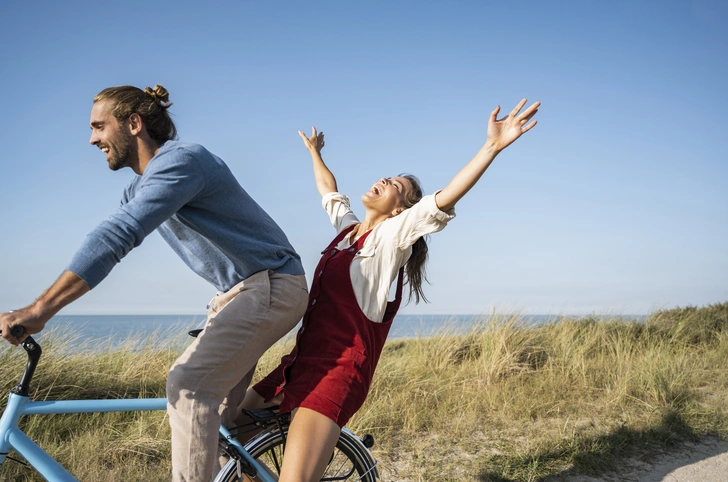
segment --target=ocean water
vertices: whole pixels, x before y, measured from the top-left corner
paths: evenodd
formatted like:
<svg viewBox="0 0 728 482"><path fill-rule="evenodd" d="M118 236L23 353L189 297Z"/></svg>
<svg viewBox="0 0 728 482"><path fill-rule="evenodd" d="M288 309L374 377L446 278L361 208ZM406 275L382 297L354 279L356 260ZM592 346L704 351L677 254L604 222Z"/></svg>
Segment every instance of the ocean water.
<svg viewBox="0 0 728 482"><path fill-rule="evenodd" d="M108 347L117 345L131 339L143 343L152 336L154 344L188 342L184 334L191 330L203 327L206 319L205 314L192 315L59 315L52 318L44 331L34 337L42 344L44 335L52 330L55 336L69 337L73 344L81 343L90 346ZM479 317L472 315L398 315L394 320L388 339L400 338L423 337L430 336L441 329L457 332L467 331ZM288 335L293 336L301 324Z"/></svg>
<svg viewBox="0 0 728 482"><path fill-rule="evenodd" d="M67 337L73 346L83 346L90 349L107 349L132 340L132 344L142 344L151 343L155 345L175 344L182 345L190 341L183 335L190 330L203 327L206 318L205 314L189 315L58 315L52 318L44 331L34 336L42 345L44 337L55 336ZM444 330L450 333L465 333L475 325L489 321L487 315L397 315L393 323L388 339L423 337L427 337ZM563 318L562 316L542 315L520 315L519 322L528 325L536 325L556 321ZM295 328L288 336L293 336L299 327Z"/></svg>

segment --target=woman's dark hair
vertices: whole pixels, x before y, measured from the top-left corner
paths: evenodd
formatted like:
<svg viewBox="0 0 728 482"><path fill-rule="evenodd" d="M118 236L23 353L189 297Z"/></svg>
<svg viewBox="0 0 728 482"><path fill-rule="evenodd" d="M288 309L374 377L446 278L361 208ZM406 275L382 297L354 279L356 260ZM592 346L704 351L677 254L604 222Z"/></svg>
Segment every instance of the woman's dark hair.
<svg viewBox="0 0 728 482"><path fill-rule="evenodd" d="M176 128L167 110L172 104L169 100L169 92L162 86L156 84L154 88L146 87L144 91L134 86L127 85L107 88L94 97L94 103L102 101L109 101L110 113L120 122L124 122L134 113L139 114L150 138L160 143L175 139L177 135Z"/></svg>
<svg viewBox="0 0 728 482"><path fill-rule="evenodd" d="M426 264L428 253L427 236L423 236L416 241L412 247L412 253L405 266L406 278L406 282L409 286L409 295L408 302L414 298L416 305L421 300L428 302L423 290L423 282L427 282L426 271ZM406 190L405 194L404 207L409 208L413 206L423 198L423 191L420 181L415 176L408 174L401 174L398 176L409 180L412 188Z"/></svg>

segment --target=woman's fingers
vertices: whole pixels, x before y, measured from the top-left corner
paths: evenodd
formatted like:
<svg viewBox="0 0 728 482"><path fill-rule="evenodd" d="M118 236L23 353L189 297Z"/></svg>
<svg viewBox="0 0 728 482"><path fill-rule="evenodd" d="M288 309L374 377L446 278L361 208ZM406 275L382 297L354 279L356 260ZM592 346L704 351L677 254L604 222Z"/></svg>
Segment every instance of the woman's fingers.
<svg viewBox="0 0 728 482"><path fill-rule="evenodd" d="M524 112L520 114L520 117L531 117L537 112L539 107L540 107L540 102L536 101L524 111Z"/></svg>
<svg viewBox="0 0 728 482"><path fill-rule="evenodd" d="M306 135L303 131L299 130L298 132L303 141L306 148L311 151L315 150L319 151L324 145L324 132L317 132L315 126L312 126L312 133L310 137Z"/></svg>
<svg viewBox="0 0 728 482"><path fill-rule="evenodd" d="M536 125L538 121L536 119L529 124L527 126L523 127L521 132L524 133L531 129Z"/></svg>
<svg viewBox="0 0 728 482"><path fill-rule="evenodd" d="M522 99L510 113L509 115L515 117L519 114L518 113L528 100L525 98L523 99Z"/></svg>

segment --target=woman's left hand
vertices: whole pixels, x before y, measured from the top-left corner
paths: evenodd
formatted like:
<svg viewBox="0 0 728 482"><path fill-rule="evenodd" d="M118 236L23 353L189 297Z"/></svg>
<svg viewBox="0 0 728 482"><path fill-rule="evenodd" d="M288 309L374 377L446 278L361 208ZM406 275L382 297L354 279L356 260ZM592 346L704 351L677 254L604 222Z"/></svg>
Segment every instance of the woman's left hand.
<svg viewBox="0 0 728 482"><path fill-rule="evenodd" d="M527 102L525 98L505 117L498 121L497 116L500 110L500 106L498 106L492 111L489 119L487 140L486 144L490 144L497 152L501 151L537 124L537 121L529 122L538 111L541 102L535 102L519 115L519 112Z"/></svg>

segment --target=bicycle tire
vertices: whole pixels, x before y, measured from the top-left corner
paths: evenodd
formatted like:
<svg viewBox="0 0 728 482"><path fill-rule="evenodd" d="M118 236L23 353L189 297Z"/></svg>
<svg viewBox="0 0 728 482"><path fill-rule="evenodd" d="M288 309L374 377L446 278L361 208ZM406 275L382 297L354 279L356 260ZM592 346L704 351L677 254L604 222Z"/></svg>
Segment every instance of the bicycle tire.
<svg viewBox="0 0 728 482"><path fill-rule="evenodd" d="M347 481L376 482L379 476L376 465L369 451L355 434L344 428L341 433L333 455L321 480L322 482ZM283 439L278 428L273 428L262 433L250 440L245 446L246 450L254 457L267 466L275 473L280 473L280 469L283 459ZM213 482L239 482L235 460L230 460L222 469ZM283 426L284 433L287 437L288 426Z"/></svg>

